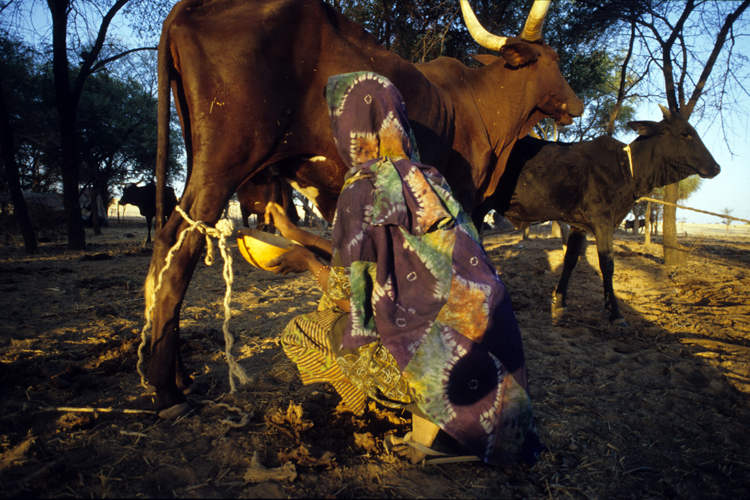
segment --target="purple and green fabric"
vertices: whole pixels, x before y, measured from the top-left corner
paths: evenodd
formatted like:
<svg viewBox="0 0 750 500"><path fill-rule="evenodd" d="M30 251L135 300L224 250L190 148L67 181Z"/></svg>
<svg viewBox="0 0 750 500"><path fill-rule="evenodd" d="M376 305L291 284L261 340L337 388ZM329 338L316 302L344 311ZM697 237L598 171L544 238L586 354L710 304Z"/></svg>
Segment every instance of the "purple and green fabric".
<svg viewBox="0 0 750 500"><path fill-rule="evenodd" d="M388 79L372 73L362 72L330 77L326 93L332 128L339 154L350 168L338 203L333 232L333 259L349 271L351 312L341 346L351 350L378 341L388 349L425 415L487 463L510 465L523 459L532 464L543 448L535 432L520 333L507 291L481 245L475 227L455 199L442 175L435 168L418 163L418 152L401 95Z"/></svg>

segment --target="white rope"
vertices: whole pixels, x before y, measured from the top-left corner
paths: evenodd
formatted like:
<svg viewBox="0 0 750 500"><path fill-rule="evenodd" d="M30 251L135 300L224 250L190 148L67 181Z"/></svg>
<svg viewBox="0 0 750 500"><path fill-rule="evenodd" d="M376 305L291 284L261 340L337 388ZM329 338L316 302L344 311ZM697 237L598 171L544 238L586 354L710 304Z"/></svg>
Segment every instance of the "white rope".
<svg viewBox="0 0 750 500"><path fill-rule="evenodd" d="M635 201L637 202L642 201L649 201L665 205L670 205L682 209L689 210L697 212L714 216L725 219L734 220L750 224L750 220L748 220L730 216L725 214L719 214L684 206L669 202L653 198L647 197L642 197Z"/></svg>
<svg viewBox="0 0 750 500"><path fill-rule="evenodd" d="M630 143L623 149L627 153L628 157L630 170L631 174L631 177L634 177L634 173L632 157L632 151L630 147Z"/></svg>
<svg viewBox="0 0 750 500"><path fill-rule="evenodd" d="M217 238L224 262L223 276L227 286L224 301L224 315L223 330L225 342L225 354L229 368L230 393L236 392L235 377L242 384L249 383L250 379L231 353L234 342L234 338L229 329L229 320L231 316L231 289L233 282L232 261L231 254L225 239L233 234L233 225L228 219L222 219L217 222L216 227L211 227L200 221L193 221L179 205L175 209L190 226L181 233L177 242L170 250L167 255L164 266L160 272L154 289L150 307L145 314L146 323L141 333L142 341L139 347L137 368L143 387L147 387L145 374L142 367L145 357L143 351L148 338L148 333L152 325L153 311L155 307L157 295L162 285L162 279L165 272L170 266L175 255L181 248L188 234L193 231L197 231L205 235L207 247L205 262L209 266L213 264L213 247L212 238Z"/></svg>

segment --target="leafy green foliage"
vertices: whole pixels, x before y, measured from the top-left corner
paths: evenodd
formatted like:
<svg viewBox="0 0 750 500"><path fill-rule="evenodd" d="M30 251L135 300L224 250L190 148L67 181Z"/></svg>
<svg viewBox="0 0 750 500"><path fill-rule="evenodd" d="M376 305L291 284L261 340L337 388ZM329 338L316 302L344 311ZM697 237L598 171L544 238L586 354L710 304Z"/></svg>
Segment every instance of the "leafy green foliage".
<svg viewBox="0 0 750 500"><path fill-rule="evenodd" d="M95 73L86 80L77 114L77 140L80 162L80 177L81 187L99 182L105 202L110 199L116 185L154 176L157 133L157 99L139 80L126 76L117 76L108 70ZM0 66L3 71L3 83L16 140L16 160L20 168L21 185L23 189L39 192L59 192L61 188L60 141L50 66L29 46L5 37L0 37ZM178 179L182 177L182 168L178 161L178 155L184 145L178 129L172 128L167 178ZM77 69L71 68L71 81L75 78Z"/></svg>
<svg viewBox="0 0 750 500"><path fill-rule="evenodd" d="M89 77L84 88L78 114L79 140L78 146L82 162L81 183L101 182L108 194L108 187L138 178L153 178L155 173L155 160L157 148L157 99L136 80L129 77L120 80L106 72L100 72ZM171 148L168 166L168 178L181 177L181 168L177 161L177 150L182 147L182 135L174 134L170 142Z"/></svg>
<svg viewBox="0 0 750 500"><path fill-rule="evenodd" d="M0 36L0 71L2 71L4 97L9 112L16 144L15 149L16 160L20 169L21 189L42 192L59 190L61 174L57 165L59 161L59 137L56 131L56 116L50 106L48 91L48 83L41 75L39 63L40 58L32 48L24 43L6 36Z"/></svg>

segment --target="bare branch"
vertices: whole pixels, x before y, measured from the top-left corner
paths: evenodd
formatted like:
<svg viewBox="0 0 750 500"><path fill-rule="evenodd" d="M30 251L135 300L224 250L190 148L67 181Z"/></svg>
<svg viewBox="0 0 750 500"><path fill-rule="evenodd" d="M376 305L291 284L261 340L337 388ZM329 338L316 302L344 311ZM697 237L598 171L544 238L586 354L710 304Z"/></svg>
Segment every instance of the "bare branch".
<svg viewBox="0 0 750 500"><path fill-rule="evenodd" d="M626 80L627 70L633 50L636 34L636 29L635 22L631 21L631 33L627 52L620 69L620 81L615 105L610 117L606 130L606 134L611 137L614 133L615 127L615 123L625 96L626 88Z"/></svg>
<svg viewBox="0 0 750 500"><path fill-rule="evenodd" d="M157 51L159 47L143 47L139 48L128 50L116 55L100 61L96 64L90 69L90 73L94 73L100 68L111 62L112 62L135 52L151 50L152 51Z"/></svg>
<svg viewBox="0 0 750 500"><path fill-rule="evenodd" d="M15 1L13 0L9 0L8 2L3 5L0 5L0 13L1 13Z"/></svg>
<svg viewBox="0 0 750 500"><path fill-rule="evenodd" d="M83 62L73 88L72 94L76 100L80 97L85 80L93 72L92 67L95 61L98 57L105 41L107 32L112 20L119 10L127 4L130 0L118 0L109 10L102 20L98 33L97 39L91 50L83 58Z"/></svg>
<svg viewBox="0 0 750 500"><path fill-rule="evenodd" d="M697 84L686 106L687 114L684 114L685 118L689 117L698 100L702 94L706 83L720 52L723 47L730 29L735 21L740 17L750 4L750 0L744 0L736 10L727 17L718 35L711 54L705 65Z"/></svg>

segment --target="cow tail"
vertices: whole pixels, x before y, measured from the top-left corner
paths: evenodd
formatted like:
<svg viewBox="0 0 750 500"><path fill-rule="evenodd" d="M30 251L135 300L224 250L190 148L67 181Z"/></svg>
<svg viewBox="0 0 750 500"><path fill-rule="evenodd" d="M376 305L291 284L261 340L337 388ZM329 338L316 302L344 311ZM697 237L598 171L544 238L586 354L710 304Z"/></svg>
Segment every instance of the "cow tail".
<svg viewBox="0 0 750 500"><path fill-rule="evenodd" d="M170 18L165 21L162 31L158 48L158 63L157 67L158 79L158 129L156 171L156 213L155 230L157 234L163 226L166 216L167 200L166 196L167 176L167 166L169 154L170 108L171 97L170 92L171 81L170 72L173 65L168 34L168 25Z"/></svg>

